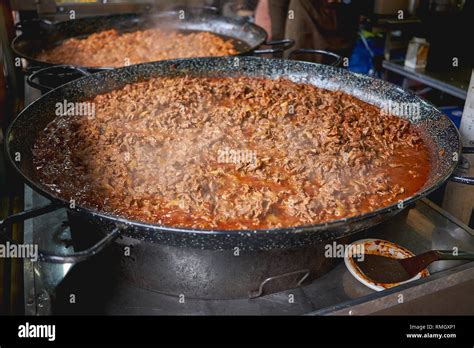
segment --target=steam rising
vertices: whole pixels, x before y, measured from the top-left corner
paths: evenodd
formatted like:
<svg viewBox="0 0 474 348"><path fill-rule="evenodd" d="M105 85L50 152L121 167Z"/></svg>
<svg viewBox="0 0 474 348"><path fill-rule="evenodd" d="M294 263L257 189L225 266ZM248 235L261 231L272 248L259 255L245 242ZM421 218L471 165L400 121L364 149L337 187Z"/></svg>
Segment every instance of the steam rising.
<svg viewBox="0 0 474 348"><path fill-rule="evenodd" d="M86 117L58 118L49 125L43 137L36 142L35 158L42 181L58 193L79 203L139 220L162 224L206 228L233 228L248 229L309 224L357 214L395 202L418 190L424 184L429 168L428 153L416 132L411 129L408 122L395 117L381 115L380 110L342 93L322 90L308 85L299 85L286 80L269 80L246 78L199 78L182 76L157 78L134 84L94 98L96 116L92 119ZM222 153L234 154L234 160L222 160ZM411 158L401 155L415 153ZM241 154L250 154L249 159Z"/></svg>

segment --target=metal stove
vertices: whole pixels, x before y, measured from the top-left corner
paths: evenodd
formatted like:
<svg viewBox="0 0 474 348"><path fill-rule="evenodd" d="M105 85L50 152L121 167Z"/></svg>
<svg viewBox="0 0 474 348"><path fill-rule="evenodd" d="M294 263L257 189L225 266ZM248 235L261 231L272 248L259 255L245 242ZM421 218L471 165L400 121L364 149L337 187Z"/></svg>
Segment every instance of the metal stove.
<svg viewBox="0 0 474 348"><path fill-rule="evenodd" d="M332 270L309 285L278 293L251 299L231 300L198 300L170 296L135 287L116 277L94 258L76 265L65 265L26 261L24 267L25 295L25 311L28 315L73 314L138 315L218 315L343 314L353 315L377 313L407 313L437 313L446 305L453 314L470 313L474 312L474 302L465 287L474 285L474 262L443 261L432 264L429 269L432 276L381 292L374 291L359 283L349 272L342 261ZM379 226L361 233L360 238L372 237L389 240L399 244L418 254L433 249L449 249L456 247L460 250L474 250L474 231L429 201L424 198L406 212ZM65 254L72 251L68 244L70 236L66 213L64 209L28 220L24 227L25 243L36 243L41 248ZM46 199L25 187L25 209L45 204ZM436 305L432 300L427 308L422 305L431 296L442 302ZM457 291L459 295L449 296L450 291ZM448 293L443 301L442 293ZM463 305L456 305L460 300ZM415 307L418 302L422 307Z"/></svg>
<svg viewBox="0 0 474 348"><path fill-rule="evenodd" d="M202 300L171 296L136 287L125 281L108 269L108 265L100 260L99 256L75 265L67 264L53 264L24 260L24 277L25 315L75 314L82 315L266 315L338 314L345 315L381 314L474 314L474 299L471 295L474 288L474 262L439 261L428 267L432 276L380 292L373 291L357 281L346 268L342 260L330 271L308 285L290 290L250 299L228 300ZM358 234L359 238L377 238L392 241L418 254L433 249L445 249L474 250L474 230L428 200L424 199L385 223ZM41 249L63 254L72 252L70 231L65 208L24 221L24 243L37 244ZM24 210L46 204L46 199L25 186L24 199ZM39 92L27 86L25 96L26 105L40 96Z"/></svg>
<svg viewBox="0 0 474 348"><path fill-rule="evenodd" d="M362 285L349 273L342 260L332 270L308 285L290 290L250 299L228 300L203 300L175 297L136 287L109 271L100 258L95 257L87 261L74 265L24 261L24 277L25 315L77 314L134 315L222 315L343 314L353 315L379 313L474 314L474 299L470 295L474 286L474 262L440 261L432 264L429 269L432 276L381 292L377 292ZM372 237L391 241L407 248L416 254L433 249L445 249L474 250L474 230L470 228L428 200L424 200L383 224L359 234L360 238ZM65 208L24 221L24 243L37 244L41 249L63 254L72 252L70 231ZM25 186L24 199L24 210L47 204L46 199ZM39 91L26 86L25 95L25 106L40 96Z"/></svg>
<svg viewBox="0 0 474 348"><path fill-rule="evenodd" d="M348 315L379 314L474 314L474 299L471 294L474 287L474 262L440 261L428 267L432 276L377 293L359 283L349 272L342 261L333 269L308 285L285 291L250 299L228 300L200 300L170 296L136 287L117 277L95 258L76 265L64 264L33 263L29 260L24 260L24 291L25 315L80 314L128 315L325 315L333 314ZM389 240L403 246L417 254L434 249L449 249L456 247L460 250L474 250L474 230L470 228L428 200L422 199L414 206L383 224L359 234L360 238L370 237ZM24 221L24 244L37 244L41 249L63 254L72 252L70 231L66 210L62 209ZM24 208L28 209L42 205L48 201L25 186L24 197ZM29 1L13 1L15 10L34 10L40 2ZM57 12L53 1L43 1L38 12L44 15ZM37 98L40 94L26 86L25 105ZM65 15L69 13L67 6L60 6L59 13ZM129 6L137 6L144 2L140 1ZM98 10L91 7L90 11Z"/></svg>

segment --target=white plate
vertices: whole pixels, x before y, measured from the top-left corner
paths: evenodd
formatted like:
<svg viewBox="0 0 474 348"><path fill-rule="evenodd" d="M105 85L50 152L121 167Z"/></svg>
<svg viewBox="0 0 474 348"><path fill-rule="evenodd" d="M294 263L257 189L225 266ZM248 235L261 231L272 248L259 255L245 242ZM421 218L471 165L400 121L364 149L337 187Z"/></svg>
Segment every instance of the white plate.
<svg viewBox="0 0 474 348"><path fill-rule="evenodd" d="M400 259L416 256L410 251L394 243L388 241L377 239L363 239L351 243L348 250L362 251L366 254L371 254L385 256ZM356 264L350 253L345 253L344 260L346 266L351 274L360 282L368 287L377 291L380 291L416 280L422 277L426 277L430 274L427 269L425 269L412 278L400 283L378 283L365 276L360 270Z"/></svg>

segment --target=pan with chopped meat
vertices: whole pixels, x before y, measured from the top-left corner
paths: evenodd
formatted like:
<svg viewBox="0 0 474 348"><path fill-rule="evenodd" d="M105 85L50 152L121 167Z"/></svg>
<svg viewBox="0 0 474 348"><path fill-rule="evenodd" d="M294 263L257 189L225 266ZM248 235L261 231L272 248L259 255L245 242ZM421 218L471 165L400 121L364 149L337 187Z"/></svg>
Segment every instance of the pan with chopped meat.
<svg viewBox="0 0 474 348"><path fill-rule="evenodd" d="M59 195L78 204L152 224L207 229L254 229L286 227L315 224L362 214L397 202L418 192L424 186L430 171L429 152L415 127L401 118L383 114L380 109L342 92L329 91L306 84L298 84L285 79L272 80L246 77L211 78L181 76L177 77L159 77L143 82L127 85L121 89L98 95L87 102L95 106L95 117L69 116L58 117L46 126L34 145L33 160L40 182Z"/></svg>
<svg viewBox="0 0 474 348"><path fill-rule="evenodd" d="M65 256L39 251L39 259L50 262L78 262L100 252L100 264L115 265L120 269L120 277L138 287L173 295L186 294L187 298L223 299L256 297L296 287L311 281L333 267L338 259L325 257L326 245L334 243L345 244L359 232L384 222L441 185L452 176L460 156L460 137L453 123L432 105L393 85L340 69L312 63L251 57L213 57L154 62L100 72L69 83L46 94L30 105L13 121L5 136L6 158L25 182L52 202L48 205L5 219L0 226L62 207L66 208L75 254ZM419 114L380 112L387 101L418 106ZM124 247L131 251L131 256L124 255Z"/></svg>
<svg viewBox="0 0 474 348"><path fill-rule="evenodd" d="M234 55L238 53L231 39L227 39L209 32L180 32L151 28L149 29L121 33L115 29L107 30L92 34L82 38L70 38L63 41L56 46L39 52L35 58L39 60L54 64L66 64L78 66L97 67L114 67L168 59L194 57Z"/></svg>
<svg viewBox="0 0 474 348"><path fill-rule="evenodd" d="M118 228L127 227L124 234L149 242L217 249L234 248L271 249L296 247L341 238L384 221L446 181L456 168L460 150L459 135L449 119L428 103L392 85L332 67L303 62L244 57L236 58L215 57L155 62L100 72L72 82L49 93L25 109L13 123L7 135L7 153L13 165L30 185L57 204L63 204L89 219L107 222ZM386 100L419 105L419 115L408 115L380 112ZM93 110L92 114L58 111L58 106L69 104L78 106L76 111ZM16 161L15 153L21 153L21 161Z"/></svg>
<svg viewBox="0 0 474 348"><path fill-rule="evenodd" d="M295 41L289 39L267 42L267 35L264 29L253 23L217 15L205 9L189 8L182 11L153 12L140 14L121 14L82 18L54 23L43 20L28 21L20 23L21 33L12 41L12 49L18 57L22 58L22 66L25 73L29 75L27 81L30 85L43 91L48 90L83 76L84 73L154 61L179 58L218 56L230 56L281 52L291 47Z"/></svg>

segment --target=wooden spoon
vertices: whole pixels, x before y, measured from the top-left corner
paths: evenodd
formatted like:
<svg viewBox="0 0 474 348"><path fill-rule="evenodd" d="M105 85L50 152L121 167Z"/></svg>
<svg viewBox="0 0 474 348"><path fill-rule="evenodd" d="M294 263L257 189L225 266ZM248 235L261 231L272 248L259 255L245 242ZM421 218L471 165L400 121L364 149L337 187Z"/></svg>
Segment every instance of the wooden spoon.
<svg viewBox="0 0 474 348"><path fill-rule="evenodd" d="M379 255L365 254L362 261L359 257L354 257L357 266L364 275L370 279L378 283L399 283L411 279L433 262L441 260L469 260L474 261L474 253L458 251L455 256L452 250L433 250L410 258L398 259Z"/></svg>

